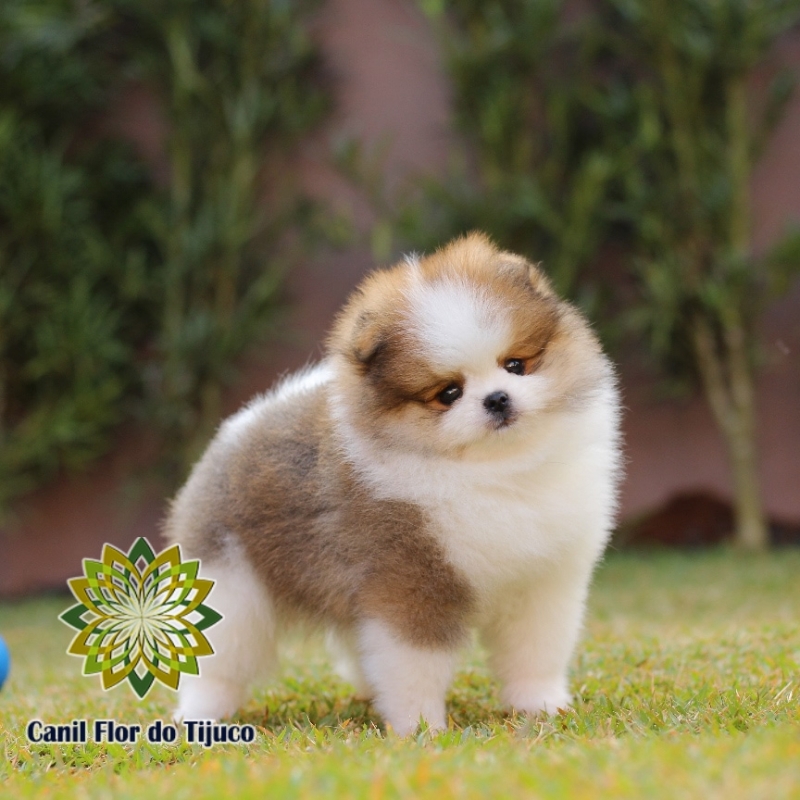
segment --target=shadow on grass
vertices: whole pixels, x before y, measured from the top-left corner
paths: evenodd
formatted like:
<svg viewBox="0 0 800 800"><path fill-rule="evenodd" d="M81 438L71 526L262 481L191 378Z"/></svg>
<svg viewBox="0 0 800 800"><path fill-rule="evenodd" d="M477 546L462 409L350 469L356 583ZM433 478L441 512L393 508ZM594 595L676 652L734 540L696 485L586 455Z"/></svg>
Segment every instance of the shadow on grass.
<svg viewBox="0 0 800 800"><path fill-rule="evenodd" d="M255 725L277 735L287 728L300 729L325 728L354 731L372 728L385 732L385 725L372 702L352 696L350 686L333 679L329 681L290 681L270 687L267 691L259 693L236 714L235 722ZM480 676L466 674L459 677L447 697L447 710L451 725L456 729L503 725L515 717L502 711L494 688L487 679Z"/></svg>

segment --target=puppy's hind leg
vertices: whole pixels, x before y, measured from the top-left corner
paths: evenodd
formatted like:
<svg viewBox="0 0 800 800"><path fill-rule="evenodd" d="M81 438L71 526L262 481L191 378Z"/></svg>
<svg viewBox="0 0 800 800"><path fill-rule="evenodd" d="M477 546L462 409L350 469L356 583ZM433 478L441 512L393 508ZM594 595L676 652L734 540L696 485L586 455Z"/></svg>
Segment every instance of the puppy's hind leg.
<svg viewBox="0 0 800 800"><path fill-rule="evenodd" d="M216 581L207 599L207 604L222 615L222 620L207 630L206 635L214 650L214 655L198 659L200 675L182 675L175 718L189 720L209 719L216 720L231 716L242 704L253 681L272 670L276 661L274 607L266 588L236 547L230 546L225 556L201 565L200 576Z"/></svg>
<svg viewBox="0 0 800 800"><path fill-rule="evenodd" d="M326 645L333 661L335 670L341 679L355 687L355 697L360 700L370 700L372 696L372 690L365 676L359 658L354 633L331 629L326 633Z"/></svg>
<svg viewBox="0 0 800 800"><path fill-rule="evenodd" d="M377 619L368 619L361 623L358 640L363 672L373 692L375 706L386 721L401 737L413 733L422 718L432 730L446 729L445 694L453 675L457 653L453 649L420 647L403 640L385 623Z"/></svg>

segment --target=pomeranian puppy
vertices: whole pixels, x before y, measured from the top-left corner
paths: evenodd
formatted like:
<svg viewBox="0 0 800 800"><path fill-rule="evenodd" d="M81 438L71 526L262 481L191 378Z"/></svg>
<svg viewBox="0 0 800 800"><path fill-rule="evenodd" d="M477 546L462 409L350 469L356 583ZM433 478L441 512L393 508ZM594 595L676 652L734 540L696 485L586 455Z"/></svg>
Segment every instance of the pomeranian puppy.
<svg viewBox="0 0 800 800"><path fill-rule="evenodd" d="M445 697L459 652L474 628L481 634L507 706L523 713L554 712L571 704L566 672L580 632L590 577L612 527L619 473L619 404L614 370L586 321L575 308L557 297L540 269L518 256L498 250L484 235L471 234L422 259L415 257L366 277L337 317L323 362L288 378L224 422L171 507L165 535L189 557L202 559L201 574L217 582L208 600L225 618L208 632L216 654L202 660L200 676L183 678L176 717L214 720L232 715L246 698L249 685L275 662L275 637L285 621L308 620L329 630L346 676L398 734L407 735L424 719L432 730L446 727Z"/></svg>

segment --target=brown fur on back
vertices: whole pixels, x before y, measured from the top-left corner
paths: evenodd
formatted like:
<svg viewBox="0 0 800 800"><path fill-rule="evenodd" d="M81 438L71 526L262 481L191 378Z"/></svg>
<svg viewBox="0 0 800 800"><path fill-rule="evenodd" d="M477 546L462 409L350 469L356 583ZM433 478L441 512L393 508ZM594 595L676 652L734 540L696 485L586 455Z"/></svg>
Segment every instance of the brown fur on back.
<svg viewBox="0 0 800 800"><path fill-rule="evenodd" d="M324 391L319 388L278 400L245 435L232 443L218 436L175 501L164 531L169 539L182 543L188 556L211 560L221 558L232 536L239 542L279 608L315 621L349 625L361 618L376 617L389 623L410 642L429 646L455 644L463 636L472 601L470 588L446 560L440 546L426 531L427 521L417 507L407 503L375 499L363 489L336 449Z"/></svg>

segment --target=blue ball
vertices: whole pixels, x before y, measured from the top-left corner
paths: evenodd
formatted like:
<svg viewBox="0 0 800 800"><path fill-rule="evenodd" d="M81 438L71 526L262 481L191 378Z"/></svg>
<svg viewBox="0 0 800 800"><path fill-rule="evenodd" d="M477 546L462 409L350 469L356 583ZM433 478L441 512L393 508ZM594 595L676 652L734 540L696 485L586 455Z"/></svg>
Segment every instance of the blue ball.
<svg viewBox="0 0 800 800"><path fill-rule="evenodd" d="M0 636L0 688L1 690L8 676L10 667L10 658L8 650L4 640Z"/></svg>

